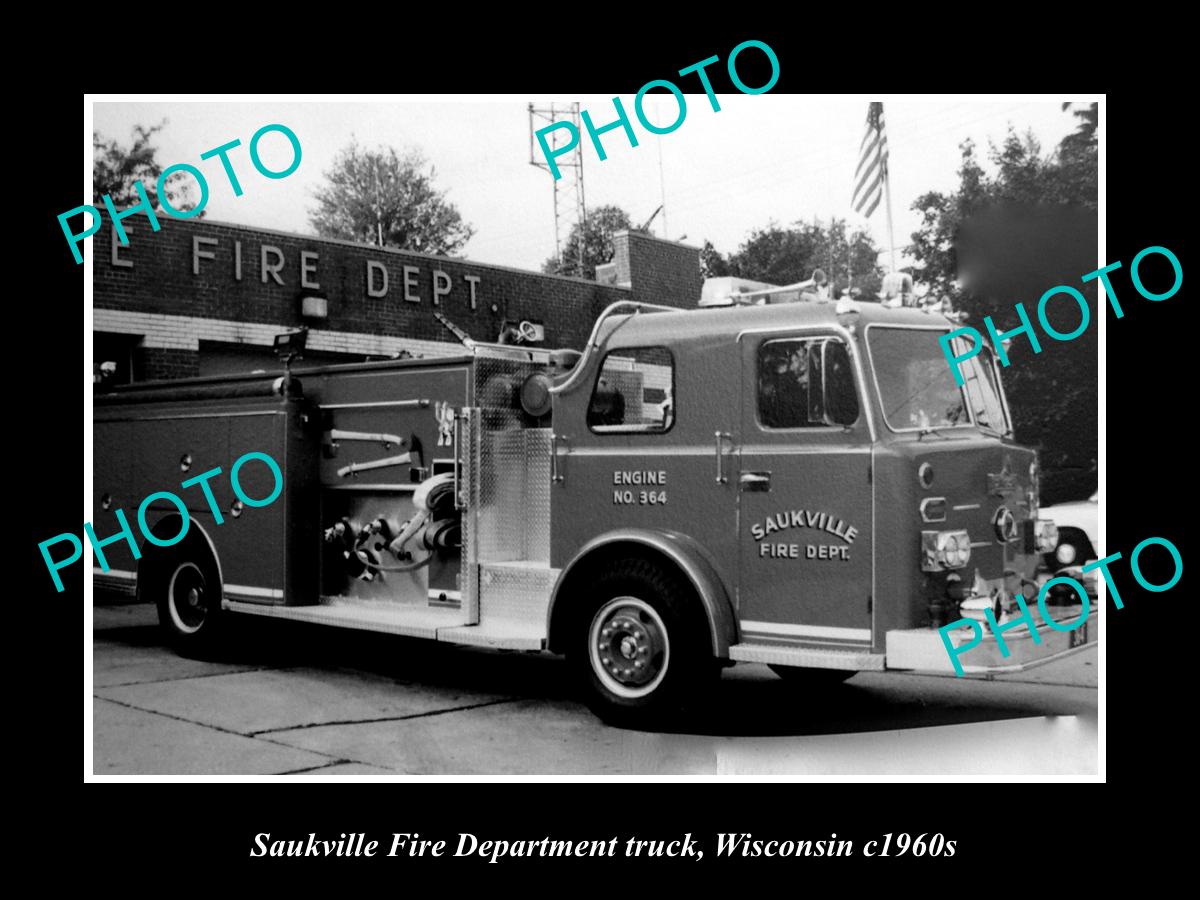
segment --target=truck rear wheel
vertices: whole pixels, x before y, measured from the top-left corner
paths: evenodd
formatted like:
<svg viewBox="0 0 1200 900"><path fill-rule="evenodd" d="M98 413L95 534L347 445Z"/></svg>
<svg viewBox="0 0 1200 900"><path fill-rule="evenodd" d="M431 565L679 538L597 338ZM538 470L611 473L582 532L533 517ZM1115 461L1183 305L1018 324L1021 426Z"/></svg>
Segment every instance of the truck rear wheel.
<svg viewBox="0 0 1200 900"><path fill-rule="evenodd" d="M834 686L843 682L857 674L856 670L825 669L777 665L772 664L768 667L782 679L793 684L814 688Z"/></svg>
<svg viewBox="0 0 1200 900"><path fill-rule="evenodd" d="M215 566L206 554L181 552L167 554L155 561L150 579L150 589L154 595L160 624L172 646L183 655L206 655L217 646L223 627L220 600L221 589Z"/></svg>
<svg viewBox="0 0 1200 900"><path fill-rule="evenodd" d="M719 670L711 654L706 620L688 589L678 576L646 560L633 558L616 561L595 578L576 626L573 649L567 654L586 693L589 705L604 720L620 725L644 727L672 718L715 680Z"/></svg>

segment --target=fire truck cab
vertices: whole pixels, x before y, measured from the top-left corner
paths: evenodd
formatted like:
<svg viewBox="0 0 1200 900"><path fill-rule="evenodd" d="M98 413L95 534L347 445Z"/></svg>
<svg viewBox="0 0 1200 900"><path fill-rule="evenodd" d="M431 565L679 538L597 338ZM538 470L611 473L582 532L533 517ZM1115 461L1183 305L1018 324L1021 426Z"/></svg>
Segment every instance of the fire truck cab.
<svg viewBox="0 0 1200 900"><path fill-rule="evenodd" d="M679 706L736 661L766 663L783 676L816 685L882 669L954 673L939 627L961 618L1011 622L999 643L991 633L959 658L968 674L1023 668L1081 648L1086 635L1042 629L1041 639L1013 620L1016 594L1032 600L1037 555L1054 542L1053 528L1038 520L1038 470L1034 451L1015 445L998 370L986 349L965 364L966 385L957 388L937 340L954 325L931 312L838 302L686 310L622 302L601 314L582 353L467 342L457 357L321 367L295 377L259 374L134 385L95 397L95 531L113 530L112 509L253 451L269 454L285 474L281 497L268 508L246 509L214 480L214 503L185 494L192 526L184 540L166 549L147 542L135 561L118 542L96 581L125 587L158 604L162 625L184 653L204 649L237 614L273 617L471 645L564 654L598 713L639 724ZM178 508L152 505L146 521L156 534L178 532ZM257 495L248 466L244 490ZM971 634L950 632L957 647Z"/></svg>

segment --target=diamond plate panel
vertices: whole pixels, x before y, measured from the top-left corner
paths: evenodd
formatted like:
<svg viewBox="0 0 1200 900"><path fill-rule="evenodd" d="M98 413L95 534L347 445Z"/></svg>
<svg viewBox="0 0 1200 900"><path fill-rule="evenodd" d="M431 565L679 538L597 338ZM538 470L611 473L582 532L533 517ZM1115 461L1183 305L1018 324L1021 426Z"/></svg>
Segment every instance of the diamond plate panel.
<svg viewBox="0 0 1200 900"><path fill-rule="evenodd" d="M475 371L475 403L478 410L478 452L471 494L475 529L474 538L475 558L480 564L527 560L548 564L550 536L550 429L528 427L519 406L519 386L528 375L542 369L546 362L547 352L522 350L504 351L493 348L477 351Z"/></svg>
<svg viewBox="0 0 1200 900"><path fill-rule="evenodd" d="M550 538L550 467L551 429L533 427L519 407L519 388L529 374L542 370L548 361L548 351L477 346L475 353L473 398L462 429L464 472L463 499L467 508L463 511L464 545L464 603L468 622L495 622L497 614L503 622L537 623L536 628L544 630L544 614L550 588L544 585L546 575L523 576L487 570L488 584L482 580L483 568L495 563L528 563L545 572L549 562Z"/></svg>
<svg viewBox="0 0 1200 900"><path fill-rule="evenodd" d="M479 596L478 561L479 557L477 512L478 508L480 459L479 454L479 418L476 410L468 409L464 411L465 419L462 428L462 436L465 446L457 451L462 460L464 484L460 492L466 507L461 514L461 524L463 531L463 577L465 593L464 604L468 622L478 622L478 600Z"/></svg>
<svg viewBox="0 0 1200 900"><path fill-rule="evenodd" d="M481 436L480 494L477 512L479 531L479 562L523 560L524 546L523 505L526 480L526 460L524 433L519 428L501 431L485 431Z"/></svg>
<svg viewBox="0 0 1200 900"><path fill-rule="evenodd" d="M519 564L480 565L481 625L502 622L523 623L544 629L551 592L560 571L542 566Z"/></svg>
<svg viewBox="0 0 1200 900"><path fill-rule="evenodd" d="M548 565L550 560L551 488L551 445L552 429L525 429L525 484L523 518L525 528L524 539L524 558Z"/></svg>

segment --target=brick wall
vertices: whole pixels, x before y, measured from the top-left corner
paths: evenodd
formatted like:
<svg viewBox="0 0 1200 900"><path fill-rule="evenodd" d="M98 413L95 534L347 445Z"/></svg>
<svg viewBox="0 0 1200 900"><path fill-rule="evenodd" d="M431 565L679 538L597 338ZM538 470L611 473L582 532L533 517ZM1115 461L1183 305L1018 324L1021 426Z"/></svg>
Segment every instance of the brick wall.
<svg viewBox="0 0 1200 900"><path fill-rule="evenodd" d="M125 220L131 245L120 247L107 225L93 238L95 330L142 335L143 377L179 377L195 373L199 339L268 346L277 332L308 325L311 348L358 354L388 355L404 349L425 356L456 351L458 343L432 316L438 310L478 340L495 341L505 320L531 319L545 324L545 347L582 347L599 312L612 302L629 299L693 307L699 297L699 263L697 250L642 235L624 235L617 249L629 285L608 285L503 267L199 220L194 222L162 216L160 232L153 232L144 217ZM327 298L328 318L308 320L300 315L301 296L316 295Z"/></svg>
<svg viewBox="0 0 1200 900"><path fill-rule="evenodd" d="M141 367L141 377L146 380L171 379L193 377L199 375L198 355L195 351L172 348L144 347L140 349Z"/></svg>
<svg viewBox="0 0 1200 900"><path fill-rule="evenodd" d="M687 309L695 308L699 302L703 281L699 261L699 249L638 232L619 232L614 237L615 254L614 260L617 264L617 282L629 284L638 301L655 303Z"/></svg>

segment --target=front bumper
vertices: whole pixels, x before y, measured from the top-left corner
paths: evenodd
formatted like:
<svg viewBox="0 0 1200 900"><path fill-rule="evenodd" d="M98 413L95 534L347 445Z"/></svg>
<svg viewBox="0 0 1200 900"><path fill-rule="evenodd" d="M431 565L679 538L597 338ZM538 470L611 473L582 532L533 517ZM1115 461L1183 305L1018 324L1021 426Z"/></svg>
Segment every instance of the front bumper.
<svg viewBox="0 0 1200 900"><path fill-rule="evenodd" d="M1035 602L1028 606L1040 643L1035 642L1028 624L1023 623L1004 630L1002 636L1008 655L1003 654L1000 642L985 623L980 625L983 635L973 647L962 649L978 639L976 629L965 625L946 632L965 674L988 675L1022 671L1086 649L1095 642L1098 616L1093 608L1082 625L1071 631L1056 630L1042 620ZM939 630L932 628L887 631L885 665L887 669L918 671L933 674L958 674ZM1066 625L1076 621L1083 612L1082 605L1069 606L1048 606L1048 613L1059 623Z"/></svg>

